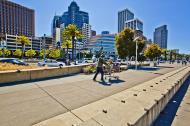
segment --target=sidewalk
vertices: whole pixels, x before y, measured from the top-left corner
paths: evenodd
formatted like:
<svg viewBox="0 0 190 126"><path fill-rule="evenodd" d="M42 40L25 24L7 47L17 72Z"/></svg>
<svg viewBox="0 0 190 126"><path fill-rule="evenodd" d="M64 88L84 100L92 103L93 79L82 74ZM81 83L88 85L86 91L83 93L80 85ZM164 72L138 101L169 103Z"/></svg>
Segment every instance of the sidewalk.
<svg viewBox="0 0 190 126"><path fill-rule="evenodd" d="M101 83L92 81L93 75L87 75L81 74L73 76L55 79L36 82L26 83L24 84L0 87L0 122L1 126L30 126L37 123L47 119L67 112L80 107L101 99L114 94L142 83L164 74L171 71L176 70L182 66L172 65L168 66L166 63L165 67L161 67L161 69L157 71L136 71L130 70L123 72L119 74L121 80L117 81L113 80L111 86L106 86ZM97 78L98 81L101 78Z"/></svg>

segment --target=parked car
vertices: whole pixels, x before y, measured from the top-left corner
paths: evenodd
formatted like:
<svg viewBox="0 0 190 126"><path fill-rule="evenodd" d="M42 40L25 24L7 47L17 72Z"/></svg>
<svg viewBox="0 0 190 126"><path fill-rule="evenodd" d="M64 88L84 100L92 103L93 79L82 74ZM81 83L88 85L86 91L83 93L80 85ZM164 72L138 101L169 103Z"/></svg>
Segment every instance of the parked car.
<svg viewBox="0 0 190 126"><path fill-rule="evenodd" d="M44 60L46 61L38 62L38 66L42 66L55 67L60 67L65 66L65 63L56 61L57 60Z"/></svg>
<svg viewBox="0 0 190 126"><path fill-rule="evenodd" d="M14 58L2 58L1 60L0 58L0 62L3 63L9 63L19 65L29 66L27 65L30 65L25 62L21 60Z"/></svg>
<svg viewBox="0 0 190 126"><path fill-rule="evenodd" d="M82 64L83 63L93 63L93 60L90 58L83 58Z"/></svg>
<svg viewBox="0 0 190 126"><path fill-rule="evenodd" d="M60 58L55 61L60 62L66 63L66 59L64 58Z"/></svg>

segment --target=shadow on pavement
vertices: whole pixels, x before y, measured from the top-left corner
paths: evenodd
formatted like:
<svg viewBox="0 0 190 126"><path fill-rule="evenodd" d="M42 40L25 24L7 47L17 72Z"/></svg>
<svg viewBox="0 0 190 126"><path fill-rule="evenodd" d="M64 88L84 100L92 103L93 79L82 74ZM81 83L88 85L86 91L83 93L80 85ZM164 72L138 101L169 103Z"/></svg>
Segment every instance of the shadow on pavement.
<svg viewBox="0 0 190 126"><path fill-rule="evenodd" d="M126 81L122 80L118 79L119 80L116 79L114 80L110 80L108 83L108 80L102 81L97 81L98 83L103 85L106 86L110 86L114 84L120 84Z"/></svg>
<svg viewBox="0 0 190 126"><path fill-rule="evenodd" d="M183 98L185 95L190 84L190 75L187 80L186 80L182 86L170 101L165 108L160 114L153 124L152 126L171 126L172 123L176 115L176 113L180 105L182 100L183 100Z"/></svg>
<svg viewBox="0 0 190 126"><path fill-rule="evenodd" d="M79 73L75 74L71 74L58 76L54 77L50 77L39 79L32 80L20 81L16 82L2 83L1 82L0 87L11 86L17 85L30 83L44 81L50 80L63 78L64 77L68 77L73 76L81 74Z"/></svg>

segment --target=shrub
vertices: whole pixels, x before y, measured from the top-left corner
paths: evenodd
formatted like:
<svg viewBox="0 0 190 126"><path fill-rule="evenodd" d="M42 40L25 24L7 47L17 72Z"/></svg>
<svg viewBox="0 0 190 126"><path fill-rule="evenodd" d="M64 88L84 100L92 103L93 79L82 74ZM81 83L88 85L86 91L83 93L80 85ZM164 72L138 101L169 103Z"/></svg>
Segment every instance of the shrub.
<svg viewBox="0 0 190 126"><path fill-rule="evenodd" d="M87 74L94 73L96 72L96 65L90 65L88 66L84 68L83 67L83 72Z"/></svg>
<svg viewBox="0 0 190 126"><path fill-rule="evenodd" d="M28 69L32 69L37 67L34 66L28 66L16 65L8 63L0 63L0 71L4 71L13 70L17 70Z"/></svg>

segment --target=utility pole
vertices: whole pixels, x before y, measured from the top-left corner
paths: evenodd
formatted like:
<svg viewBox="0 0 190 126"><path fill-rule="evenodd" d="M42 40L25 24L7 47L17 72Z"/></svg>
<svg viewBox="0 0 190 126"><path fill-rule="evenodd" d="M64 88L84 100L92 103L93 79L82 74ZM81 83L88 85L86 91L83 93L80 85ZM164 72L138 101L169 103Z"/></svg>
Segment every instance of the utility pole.
<svg viewBox="0 0 190 126"><path fill-rule="evenodd" d="M44 49L43 57L45 63L46 55L46 34L44 34L43 41L43 51Z"/></svg>

